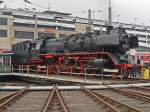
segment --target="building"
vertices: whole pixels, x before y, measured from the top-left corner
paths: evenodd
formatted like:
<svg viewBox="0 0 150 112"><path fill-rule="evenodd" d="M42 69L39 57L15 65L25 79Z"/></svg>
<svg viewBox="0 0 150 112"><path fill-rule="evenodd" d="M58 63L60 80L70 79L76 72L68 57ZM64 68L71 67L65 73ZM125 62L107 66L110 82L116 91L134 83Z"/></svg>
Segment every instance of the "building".
<svg viewBox="0 0 150 112"><path fill-rule="evenodd" d="M11 66L11 58L12 52L10 50L4 49L0 49L0 66Z"/></svg>
<svg viewBox="0 0 150 112"><path fill-rule="evenodd" d="M3 15L0 15L0 48L6 48L10 49L10 46L13 42L14 38L13 34L14 36L13 32L14 33L12 29L13 29L13 25L11 21L9 21L13 19L13 17L11 16L5 15L7 16Z"/></svg>
<svg viewBox="0 0 150 112"><path fill-rule="evenodd" d="M26 40L42 38L48 36L56 36L57 38L76 33L83 33L87 31L88 24L88 20L87 18L73 17L71 14L67 13L52 11L39 12L23 10L24 9L11 9L1 8L0 11L0 48L6 48L10 49L12 44L17 42ZM140 48L137 50L142 51L150 51L150 27L146 26L129 24L123 23L114 22L111 24L115 27L119 27L117 26L121 25L126 28L126 29L129 34L133 34L139 36L139 42ZM96 30L105 31L106 29L106 21L102 20L93 20L93 30L96 31Z"/></svg>

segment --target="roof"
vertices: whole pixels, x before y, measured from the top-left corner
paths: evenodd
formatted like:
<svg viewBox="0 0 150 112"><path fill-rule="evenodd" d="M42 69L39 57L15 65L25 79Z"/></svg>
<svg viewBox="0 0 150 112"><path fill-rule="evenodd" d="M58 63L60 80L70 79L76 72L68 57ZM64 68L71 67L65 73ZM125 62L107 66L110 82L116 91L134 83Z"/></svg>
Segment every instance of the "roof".
<svg viewBox="0 0 150 112"><path fill-rule="evenodd" d="M73 14L67 13L66 13L55 11L45 11L42 13L54 14L65 15L66 16L71 15Z"/></svg>
<svg viewBox="0 0 150 112"><path fill-rule="evenodd" d="M0 54L12 54L12 51L7 49L0 49Z"/></svg>

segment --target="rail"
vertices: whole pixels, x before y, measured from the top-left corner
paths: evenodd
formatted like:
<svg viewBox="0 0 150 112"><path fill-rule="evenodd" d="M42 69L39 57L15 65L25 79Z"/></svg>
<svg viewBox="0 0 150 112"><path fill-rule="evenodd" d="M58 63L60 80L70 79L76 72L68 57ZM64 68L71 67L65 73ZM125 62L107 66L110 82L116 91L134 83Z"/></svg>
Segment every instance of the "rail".
<svg viewBox="0 0 150 112"><path fill-rule="evenodd" d="M7 107L10 103L11 105L11 102L18 100L16 99L22 96L29 88L31 86L27 86L29 87L26 87L21 90L20 90L13 94L7 97L8 98L7 100L6 97L2 100L6 99L6 100L0 104L0 111L4 110L6 106Z"/></svg>
<svg viewBox="0 0 150 112"><path fill-rule="evenodd" d="M42 111L42 112L46 112L47 111L50 104L52 100L52 98L54 94L56 87L55 85L53 89L51 93L50 91L50 93L43 108Z"/></svg>
<svg viewBox="0 0 150 112"><path fill-rule="evenodd" d="M115 100L106 96L96 92L92 90L90 90L84 87L82 87L83 89L94 94L96 96L102 99L110 105L111 105L115 108L119 110L117 111L121 111L121 110L125 111L126 110L128 112L143 112L130 106L121 102Z"/></svg>
<svg viewBox="0 0 150 112"><path fill-rule="evenodd" d="M68 112L67 108L64 102L63 98L57 88L56 86L56 93L58 97L60 104L61 107L63 112Z"/></svg>
<svg viewBox="0 0 150 112"><path fill-rule="evenodd" d="M1 98L0 99L0 105L2 103L11 97L15 94L18 92L16 92L5 96Z"/></svg>
<svg viewBox="0 0 150 112"><path fill-rule="evenodd" d="M68 112L68 110L61 95L58 90L57 85L54 85L54 89L53 87L52 93L51 91L43 107L42 112L48 112L53 101L53 98L54 100L57 96L59 103L59 107L60 105L61 112Z"/></svg>
<svg viewBox="0 0 150 112"><path fill-rule="evenodd" d="M96 92L92 91L94 94L103 99L107 102L111 104L112 106L113 104L116 108L120 108L118 109L121 110L128 112L143 112L135 108L123 103L108 97L106 97L106 96Z"/></svg>
<svg viewBox="0 0 150 112"><path fill-rule="evenodd" d="M104 104L106 106L103 106L109 108L109 111L114 112L120 112L120 111L110 104L103 99L99 97L92 92L88 89L82 86L80 86L83 90L83 91L89 95L95 100L101 104Z"/></svg>
<svg viewBox="0 0 150 112"><path fill-rule="evenodd" d="M110 90L123 94L127 96L133 97L147 102L148 101L150 101L150 97L147 96L143 94L140 94L136 92L125 90L120 89L111 87L109 86L107 86Z"/></svg>
<svg viewBox="0 0 150 112"><path fill-rule="evenodd" d="M135 87L137 88L145 91L150 92L150 89L145 87Z"/></svg>
<svg viewBox="0 0 150 112"><path fill-rule="evenodd" d="M150 95L147 95L143 93L137 92L130 90L123 89L126 91L139 95L147 97L147 99L149 99L150 101Z"/></svg>

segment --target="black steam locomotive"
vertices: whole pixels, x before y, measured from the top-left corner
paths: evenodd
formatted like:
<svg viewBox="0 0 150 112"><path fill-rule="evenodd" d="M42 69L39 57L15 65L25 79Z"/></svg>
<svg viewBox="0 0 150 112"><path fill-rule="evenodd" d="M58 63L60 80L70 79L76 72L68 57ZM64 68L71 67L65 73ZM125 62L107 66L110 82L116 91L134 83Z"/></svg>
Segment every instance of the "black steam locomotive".
<svg viewBox="0 0 150 112"><path fill-rule="evenodd" d="M14 51L13 63L16 64L27 64L31 63L34 64L34 60L39 59L39 63L52 65L59 66L59 72L61 69L62 65L66 64L66 66L76 66L81 68L88 67L95 68L93 67L99 68L97 67L114 68L125 69L129 69L129 65L131 65L131 60L126 53L126 52L132 48L137 48L138 46L138 38L137 36L129 35L127 33L123 27L114 28L111 26L106 27L106 32L103 33L97 32L94 33L90 32L83 34L73 34L64 38L61 38L57 39L53 37L48 37L44 39L35 40L31 41L26 41L19 43L14 44L12 47L13 53ZM81 64L76 64L76 63L80 63ZM35 63L36 65L36 60Z"/></svg>
<svg viewBox="0 0 150 112"><path fill-rule="evenodd" d="M122 57L127 57L127 56L126 52L131 49L134 48L138 47L138 38L137 36L129 35L126 33L125 29L121 27L113 29L111 26L108 26L106 32L102 33L98 32L94 33L76 34L71 35L65 38L57 39L50 39L48 38L42 41L44 42L41 44L40 51L41 54L54 53L71 53L90 52L108 52L119 62L124 60L126 64L131 59L125 58Z"/></svg>

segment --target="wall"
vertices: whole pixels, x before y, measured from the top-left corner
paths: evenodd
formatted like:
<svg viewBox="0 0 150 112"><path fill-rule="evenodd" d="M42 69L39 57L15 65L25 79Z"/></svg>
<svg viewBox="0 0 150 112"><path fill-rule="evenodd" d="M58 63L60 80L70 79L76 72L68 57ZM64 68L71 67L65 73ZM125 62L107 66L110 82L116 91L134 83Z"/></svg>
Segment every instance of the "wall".
<svg viewBox="0 0 150 112"><path fill-rule="evenodd" d="M6 37L2 37L1 35L0 40L0 48L10 49L11 48L11 44L12 44L14 39L13 28L13 17L11 16L0 15L0 18L6 18L7 20L7 24L6 25L2 24L0 24L0 30L6 30L7 32L7 36Z"/></svg>

